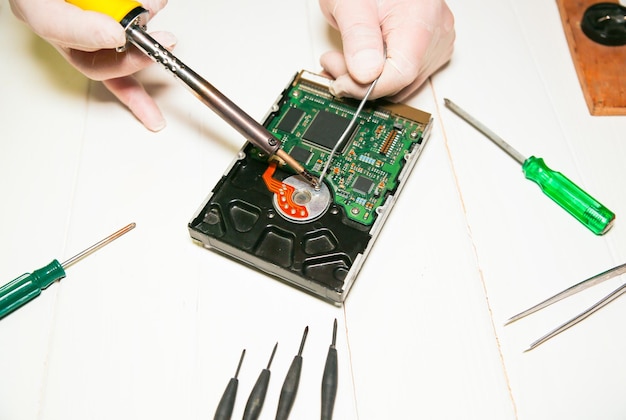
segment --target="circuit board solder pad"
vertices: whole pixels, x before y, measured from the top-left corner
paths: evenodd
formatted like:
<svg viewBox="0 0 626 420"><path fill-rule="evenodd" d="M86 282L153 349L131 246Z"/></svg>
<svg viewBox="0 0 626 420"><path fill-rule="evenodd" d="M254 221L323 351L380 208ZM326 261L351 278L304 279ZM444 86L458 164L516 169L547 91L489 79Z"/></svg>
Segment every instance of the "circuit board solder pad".
<svg viewBox="0 0 626 420"><path fill-rule="evenodd" d="M269 161L266 153L247 142L232 165L210 194L189 224L190 236L208 248L216 250L336 304L343 302L393 205L427 140L431 124L430 114L405 105L373 100L366 104L353 127L336 150L324 181L329 200L313 214L303 209L302 216L288 205L281 208L280 195L287 191L295 197L318 194L290 181L295 175L281 162ZM264 120L264 125L282 144L282 148L314 175L320 175L333 149L354 116L359 102L349 99L339 99L329 94L330 79L307 71L300 71L281 94Z"/></svg>

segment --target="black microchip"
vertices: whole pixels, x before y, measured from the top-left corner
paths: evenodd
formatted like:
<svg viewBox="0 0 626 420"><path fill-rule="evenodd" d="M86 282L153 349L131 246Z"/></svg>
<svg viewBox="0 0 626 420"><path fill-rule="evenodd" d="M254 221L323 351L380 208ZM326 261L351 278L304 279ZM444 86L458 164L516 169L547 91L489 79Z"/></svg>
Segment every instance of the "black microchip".
<svg viewBox="0 0 626 420"><path fill-rule="evenodd" d="M285 114L282 119L276 127L278 129L285 132L292 133L301 119L305 112L302 110L295 108L290 108Z"/></svg>
<svg viewBox="0 0 626 420"><path fill-rule="evenodd" d="M370 179L359 175L354 182L352 187L354 191L361 193L361 194L368 195L371 191L374 185L374 182Z"/></svg>
<svg viewBox="0 0 626 420"><path fill-rule="evenodd" d="M316 114L316 115L311 124L304 134L303 139L326 149L332 150L349 124L349 120L339 115L322 110ZM346 140L350 138L356 126L351 131L346 137Z"/></svg>
<svg viewBox="0 0 626 420"><path fill-rule="evenodd" d="M308 150L298 146L294 146L291 151L290 153L291 157L292 157L297 161L304 164L308 164L309 161L312 155L312 152Z"/></svg>

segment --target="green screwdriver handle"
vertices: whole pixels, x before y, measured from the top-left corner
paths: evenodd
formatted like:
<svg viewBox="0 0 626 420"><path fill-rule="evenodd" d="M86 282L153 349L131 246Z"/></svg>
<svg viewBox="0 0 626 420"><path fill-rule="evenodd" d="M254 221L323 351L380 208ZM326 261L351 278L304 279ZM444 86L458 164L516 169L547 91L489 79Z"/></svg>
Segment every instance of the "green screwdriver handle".
<svg viewBox="0 0 626 420"><path fill-rule="evenodd" d="M596 200L559 172L554 171L547 166L542 158L531 156L523 162L522 169L527 179L529 179L538 184L544 193L597 235L601 235L607 232L612 225L615 218L615 214Z"/></svg>
<svg viewBox="0 0 626 420"><path fill-rule="evenodd" d="M32 300L40 295L41 291L51 285L54 281L64 278L66 274L62 265L56 259L47 265L30 273L26 273L6 284L0 287L0 319Z"/></svg>

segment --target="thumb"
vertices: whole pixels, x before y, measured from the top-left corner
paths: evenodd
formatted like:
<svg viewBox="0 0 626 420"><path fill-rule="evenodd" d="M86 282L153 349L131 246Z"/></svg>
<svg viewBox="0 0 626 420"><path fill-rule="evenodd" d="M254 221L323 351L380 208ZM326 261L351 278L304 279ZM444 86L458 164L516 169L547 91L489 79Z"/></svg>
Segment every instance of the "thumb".
<svg viewBox="0 0 626 420"><path fill-rule="evenodd" d="M382 71L385 59L383 41L376 0L338 0L332 13L342 37L344 54L348 71L353 79L359 83L366 84L372 82Z"/></svg>

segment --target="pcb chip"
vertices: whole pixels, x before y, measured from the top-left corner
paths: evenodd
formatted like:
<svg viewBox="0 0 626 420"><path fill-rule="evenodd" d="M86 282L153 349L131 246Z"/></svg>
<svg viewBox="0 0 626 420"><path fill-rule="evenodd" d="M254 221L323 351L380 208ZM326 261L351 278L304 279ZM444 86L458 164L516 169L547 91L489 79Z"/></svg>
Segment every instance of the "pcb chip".
<svg viewBox="0 0 626 420"><path fill-rule="evenodd" d="M354 191L366 195L370 194L375 183L370 179L363 176L359 175L354 182L352 187Z"/></svg>
<svg viewBox="0 0 626 420"><path fill-rule="evenodd" d="M339 115L321 109L316 115L311 124L302 137L305 140L325 149L332 150L349 124L349 120ZM346 138L349 139L352 135L357 125L356 124Z"/></svg>
<svg viewBox="0 0 626 420"><path fill-rule="evenodd" d="M303 164L308 164L311 158L312 154L312 152L299 146L294 146L290 153L291 157L293 158L297 161Z"/></svg>
<svg viewBox="0 0 626 420"><path fill-rule="evenodd" d="M300 121L305 112L299 109L291 107L285 114L282 119L276 127L276 128L280 130L288 133L292 133Z"/></svg>

